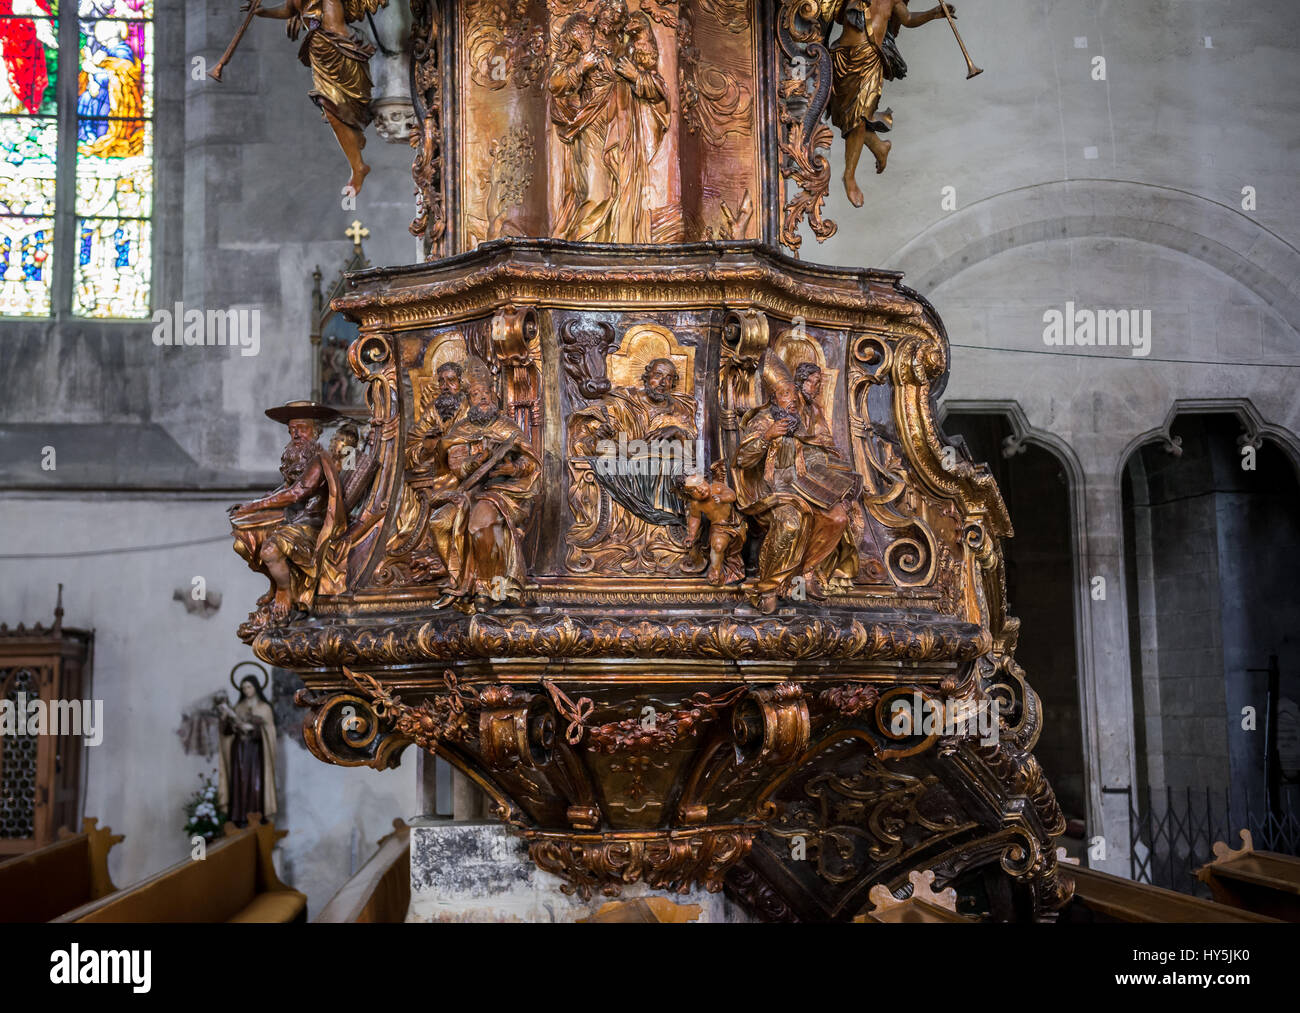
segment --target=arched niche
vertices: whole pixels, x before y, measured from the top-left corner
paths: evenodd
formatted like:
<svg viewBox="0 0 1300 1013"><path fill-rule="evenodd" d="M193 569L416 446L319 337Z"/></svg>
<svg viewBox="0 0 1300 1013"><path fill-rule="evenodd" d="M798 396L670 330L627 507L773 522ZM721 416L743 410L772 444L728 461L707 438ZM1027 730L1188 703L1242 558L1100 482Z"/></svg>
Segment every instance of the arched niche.
<svg viewBox="0 0 1300 1013"><path fill-rule="evenodd" d="M1098 782L1091 742L1087 686L1082 572L1083 502L1078 466L1067 446L1054 436L1032 429L1017 403L952 400L941 406L943 430L951 438L960 438L974 461L988 464L1005 501L1016 535L1004 541L1009 612L1022 622L1016 655L1043 702L1044 728L1035 751L1053 785L1067 819L1088 823Z"/></svg>

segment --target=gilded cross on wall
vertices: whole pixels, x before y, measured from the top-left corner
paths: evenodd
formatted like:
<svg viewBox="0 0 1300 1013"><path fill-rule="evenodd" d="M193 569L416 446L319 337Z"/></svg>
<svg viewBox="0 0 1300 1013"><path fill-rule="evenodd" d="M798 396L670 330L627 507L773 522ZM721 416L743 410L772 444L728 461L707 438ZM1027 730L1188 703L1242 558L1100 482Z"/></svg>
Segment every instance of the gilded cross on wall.
<svg viewBox="0 0 1300 1013"><path fill-rule="evenodd" d="M362 225L362 223L359 219L353 221L347 230L345 230L345 235L353 240L355 249L359 251L363 240L369 237L370 231Z"/></svg>

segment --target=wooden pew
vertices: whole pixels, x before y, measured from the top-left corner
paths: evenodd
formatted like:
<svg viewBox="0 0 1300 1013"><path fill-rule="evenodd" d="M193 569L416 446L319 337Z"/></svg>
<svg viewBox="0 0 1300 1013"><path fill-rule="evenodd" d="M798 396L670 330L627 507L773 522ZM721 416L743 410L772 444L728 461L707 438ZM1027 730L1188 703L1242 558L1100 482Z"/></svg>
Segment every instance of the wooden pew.
<svg viewBox="0 0 1300 1013"><path fill-rule="evenodd" d="M113 893L116 889L109 876L107 860L109 850L124 839L123 835L113 835L110 828L98 828L96 818L85 818L81 832L75 834L66 828L60 828L57 842L0 863L0 923L35 923L49 921L69 911Z"/></svg>
<svg viewBox="0 0 1300 1013"><path fill-rule="evenodd" d="M1074 899L1063 914L1061 922L1188 923L1277 922L1274 918L1131 880L1085 867L1061 865L1060 875L1073 880L1075 887Z"/></svg>
<svg viewBox="0 0 1300 1013"><path fill-rule="evenodd" d="M204 860L187 859L144 881L73 910L54 920L61 922L144 923L281 922L306 921L306 896L280 881L273 867L272 852L275 843L287 834L254 815L244 830L227 823L224 838L208 846Z"/></svg>
<svg viewBox="0 0 1300 1013"><path fill-rule="evenodd" d="M1213 846L1214 860L1197 870L1197 877L1210 888L1216 902L1266 915L1288 922L1300 922L1300 859L1270 852L1255 852L1251 832L1243 828L1240 833L1243 843L1242 849L1234 850L1225 842L1216 842Z"/></svg>
<svg viewBox="0 0 1300 1013"><path fill-rule="evenodd" d="M348 880L325 906L314 921L318 923L404 923L410 903L410 829L402 819L394 819L394 830L379 841L378 851Z"/></svg>

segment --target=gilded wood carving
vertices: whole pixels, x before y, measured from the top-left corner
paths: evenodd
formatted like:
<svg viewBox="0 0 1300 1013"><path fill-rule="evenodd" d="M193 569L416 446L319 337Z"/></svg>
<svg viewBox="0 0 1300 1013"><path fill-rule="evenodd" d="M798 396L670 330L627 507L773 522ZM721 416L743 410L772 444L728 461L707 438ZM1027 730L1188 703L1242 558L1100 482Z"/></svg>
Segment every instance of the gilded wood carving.
<svg viewBox="0 0 1300 1013"><path fill-rule="evenodd" d="M974 904L986 876L1009 880L1034 917L1047 917L1069 897L1051 844L1064 819L1034 754L1042 708L1014 658L1018 622L1008 614L1000 543L1011 527L990 473L949 447L932 414L948 368L948 340L935 309L889 272L805 266L777 249L797 250L803 224L822 240L835 230L820 214L831 180L828 115L851 139L846 181L853 195L854 145L876 152L891 33L953 12L912 15L880 0L464 0L412 0L416 223L429 264L354 273L332 306L360 327L348 364L367 392L361 425L301 402L268 413L291 427L281 489L232 513L237 549L271 584L241 633L263 660L301 673L306 744L323 762L388 769L409 745L447 758L491 800L492 812L528 842L531 859L585 897L641 881L664 891L724 890L767 919L852 919L919 870Z"/></svg>

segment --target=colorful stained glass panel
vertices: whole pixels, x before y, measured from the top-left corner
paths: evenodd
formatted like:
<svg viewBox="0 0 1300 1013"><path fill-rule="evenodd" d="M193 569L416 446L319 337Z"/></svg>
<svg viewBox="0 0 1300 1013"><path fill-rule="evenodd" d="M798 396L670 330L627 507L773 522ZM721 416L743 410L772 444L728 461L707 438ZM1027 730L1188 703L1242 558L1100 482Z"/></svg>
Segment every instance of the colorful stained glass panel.
<svg viewBox="0 0 1300 1013"><path fill-rule="evenodd" d="M136 219L77 219L77 245L73 300L73 313L79 316L103 318L140 319L150 317L150 282L152 270L150 222Z"/></svg>
<svg viewBox="0 0 1300 1013"><path fill-rule="evenodd" d="M0 214L35 215L53 214L57 171L57 122L52 119L28 117L0 117Z"/></svg>
<svg viewBox="0 0 1300 1013"><path fill-rule="evenodd" d="M4 66L4 73L0 75L0 114L55 115L57 111L58 22L47 16L51 11L50 5L42 0L0 0L0 59ZM33 16L15 16L28 13Z"/></svg>
<svg viewBox="0 0 1300 1013"><path fill-rule="evenodd" d="M45 316L50 314L54 223L53 218L0 217L0 316Z"/></svg>
<svg viewBox="0 0 1300 1013"><path fill-rule="evenodd" d="M73 300L74 315L103 318L144 318L149 316L151 268L151 225L153 182L153 36L152 3L144 0L83 0L78 65L76 207L78 217Z"/></svg>
<svg viewBox="0 0 1300 1013"><path fill-rule="evenodd" d="M77 110L80 121L107 117L149 118L153 113L153 25L149 23L106 19L81 22ZM86 141L79 127L79 140Z"/></svg>
<svg viewBox="0 0 1300 1013"><path fill-rule="evenodd" d="M153 37L154 0L79 0L72 12L79 20L78 50L64 55L63 109L71 110L75 98L75 123L62 123L62 138L76 142L61 153L65 161L75 160L76 224L59 243L74 271L72 309L77 316L140 319L149 317L152 258L154 68ZM54 265L55 203L60 153L59 0L0 0L0 316L50 315Z"/></svg>
<svg viewBox="0 0 1300 1013"><path fill-rule="evenodd" d="M151 20L154 16L154 0L80 0L80 16L85 20L104 18L136 20Z"/></svg>

